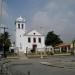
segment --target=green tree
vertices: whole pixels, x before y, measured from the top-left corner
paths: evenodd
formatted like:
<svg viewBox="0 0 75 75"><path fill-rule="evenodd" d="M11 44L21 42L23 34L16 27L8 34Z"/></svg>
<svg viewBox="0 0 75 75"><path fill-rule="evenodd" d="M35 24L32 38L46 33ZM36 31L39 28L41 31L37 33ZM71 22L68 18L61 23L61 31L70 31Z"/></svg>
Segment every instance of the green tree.
<svg viewBox="0 0 75 75"><path fill-rule="evenodd" d="M75 39L72 40L73 47L75 50Z"/></svg>
<svg viewBox="0 0 75 75"><path fill-rule="evenodd" d="M5 34L0 34L0 47L1 49L0 50L4 50L4 52L5 52L9 51L9 47L11 46L11 42L9 38L9 33L7 32L3 33Z"/></svg>
<svg viewBox="0 0 75 75"><path fill-rule="evenodd" d="M72 47L71 51L71 55L74 55L75 47L75 39L73 39L72 42L73 47Z"/></svg>
<svg viewBox="0 0 75 75"><path fill-rule="evenodd" d="M47 46L52 45L53 47L58 44L63 43L63 42L59 37L59 35L55 34L54 31L51 31L50 33L49 31L45 39L45 45Z"/></svg>

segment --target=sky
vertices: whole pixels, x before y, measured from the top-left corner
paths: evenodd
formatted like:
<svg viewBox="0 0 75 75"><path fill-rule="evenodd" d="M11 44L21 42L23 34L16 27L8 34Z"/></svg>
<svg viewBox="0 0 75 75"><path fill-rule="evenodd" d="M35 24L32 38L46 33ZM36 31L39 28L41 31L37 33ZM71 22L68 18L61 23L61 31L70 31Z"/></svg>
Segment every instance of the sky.
<svg viewBox="0 0 75 75"><path fill-rule="evenodd" d="M60 36L60 38L64 41L69 41L75 38L75 0L7 0L7 2L6 2L3 0L3 9L2 14L3 12L2 16L3 14L3 20L4 26L5 24L8 28L8 31L11 32L12 37L14 36L15 30L15 21L17 17L22 16L24 19L25 17L26 22L26 26L27 28L25 29L30 30L34 29L45 34L47 34L47 32L52 31L53 31ZM0 1L0 11L1 9L1 0ZM1 10L0 13L1 15Z"/></svg>

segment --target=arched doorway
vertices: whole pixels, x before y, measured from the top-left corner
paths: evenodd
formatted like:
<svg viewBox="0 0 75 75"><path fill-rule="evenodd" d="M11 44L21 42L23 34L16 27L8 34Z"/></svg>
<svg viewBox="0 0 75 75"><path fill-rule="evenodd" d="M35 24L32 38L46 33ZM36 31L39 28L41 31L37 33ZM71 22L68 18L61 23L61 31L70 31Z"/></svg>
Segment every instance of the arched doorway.
<svg viewBox="0 0 75 75"><path fill-rule="evenodd" d="M37 45L35 44L33 44L32 47L33 52L36 52Z"/></svg>

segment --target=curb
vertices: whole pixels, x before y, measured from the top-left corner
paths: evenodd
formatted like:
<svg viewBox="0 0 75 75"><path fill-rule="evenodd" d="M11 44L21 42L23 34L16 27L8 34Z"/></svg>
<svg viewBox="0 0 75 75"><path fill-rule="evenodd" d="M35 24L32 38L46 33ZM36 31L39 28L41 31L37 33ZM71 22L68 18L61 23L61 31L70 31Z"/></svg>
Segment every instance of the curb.
<svg viewBox="0 0 75 75"><path fill-rule="evenodd" d="M49 66L61 68L65 68L62 66L60 66L54 65L48 62L40 62L40 64Z"/></svg>

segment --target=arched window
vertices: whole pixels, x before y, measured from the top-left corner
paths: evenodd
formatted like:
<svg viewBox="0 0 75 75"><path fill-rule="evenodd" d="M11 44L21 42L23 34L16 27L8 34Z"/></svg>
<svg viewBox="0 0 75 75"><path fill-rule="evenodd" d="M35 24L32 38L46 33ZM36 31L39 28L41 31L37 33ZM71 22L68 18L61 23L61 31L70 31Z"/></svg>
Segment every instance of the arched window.
<svg viewBox="0 0 75 75"><path fill-rule="evenodd" d="M28 42L30 43L31 42L31 38L29 36L28 38Z"/></svg>
<svg viewBox="0 0 75 75"><path fill-rule="evenodd" d="M20 29L20 24L18 24L18 28Z"/></svg>
<svg viewBox="0 0 75 75"><path fill-rule="evenodd" d="M36 43L36 38L33 38L33 42Z"/></svg>
<svg viewBox="0 0 75 75"><path fill-rule="evenodd" d="M41 43L41 38L38 38L38 42Z"/></svg>
<svg viewBox="0 0 75 75"><path fill-rule="evenodd" d="M22 25L22 30L23 28L23 23Z"/></svg>
<svg viewBox="0 0 75 75"><path fill-rule="evenodd" d="M34 35L36 34L34 33L33 33Z"/></svg>

